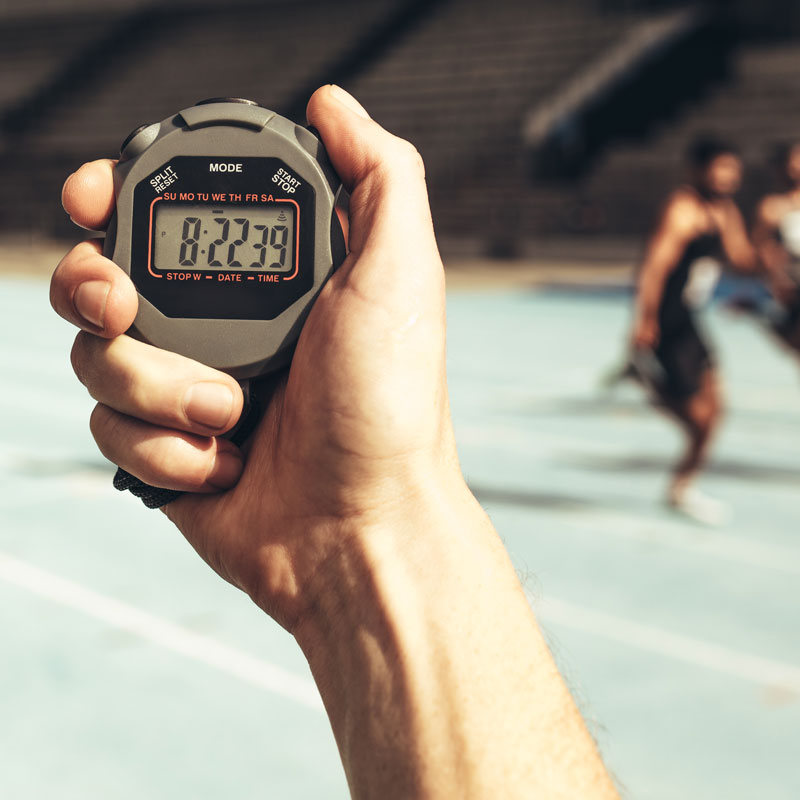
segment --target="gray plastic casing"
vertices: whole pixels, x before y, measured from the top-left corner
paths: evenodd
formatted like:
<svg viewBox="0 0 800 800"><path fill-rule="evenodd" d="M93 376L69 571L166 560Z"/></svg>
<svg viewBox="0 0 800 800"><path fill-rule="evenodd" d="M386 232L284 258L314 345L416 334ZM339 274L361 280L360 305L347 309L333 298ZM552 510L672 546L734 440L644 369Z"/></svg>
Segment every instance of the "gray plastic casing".
<svg viewBox="0 0 800 800"><path fill-rule="evenodd" d="M215 102L189 107L158 123L142 127L125 142L114 175L116 209L107 233L104 253L130 275L134 188L148 175L175 156L277 157L311 184L315 193L315 237L313 286L273 320L192 319L167 317L139 292L139 310L129 333L159 348L176 352L228 373L240 380L261 376L288 364L308 313L323 285L345 257L344 240L334 208L341 183L329 162L321 141L311 131L261 106L232 102Z"/></svg>

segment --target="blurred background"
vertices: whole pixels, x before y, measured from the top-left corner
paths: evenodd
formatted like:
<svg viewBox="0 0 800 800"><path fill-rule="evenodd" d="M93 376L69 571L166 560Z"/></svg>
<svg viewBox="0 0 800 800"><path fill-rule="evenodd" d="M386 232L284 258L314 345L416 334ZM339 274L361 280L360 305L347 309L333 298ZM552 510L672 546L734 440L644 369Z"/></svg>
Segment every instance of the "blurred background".
<svg viewBox="0 0 800 800"><path fill-rule="evenodd" d="M775 185L768 158L776 143L800 138L800 4L785 0L692 3L637 0L261 0L138 2L134 0L0 0L0 605L0 796L12 798L345 797L347 786L306 665L290 638L208 571L162 518L109 488L113 469L95 450L86 425L92 403L68 369L72 330L48 309L46 278L68 246L83 237L59 206L61 184L84 160L115 156L128 131L211 96L245 96L303 123L306 98L321 83L341 83L385 127L415 143L424 157L436 228L448 275L450 377L457 436L466 476L506 542L554 649L625 796L637 798L795 798L800 796L800 541L800 389L796 362L753 320L734 316L718 301L706 315L727 385L728 417L703 482L733 510L729 523L712 531L678 518L662 507L663 486L680 439L635 386L602 389L603 374L620 360L628 334L634 267L666 193L681 181L683 150L698 133L714 133L739 145L745 167L739 202L749 220L758 198ZM760 290L754 282L726 277L716 298Z"/></svg>
<svg viewBox="0 0 800 800"><path fill-rule="evenodd" d="M357 96L383 125L417 144L425 159L439 237L460 251L518 256L537 252L536 241L546 237L620 237L643 234L674 175L685 145L697 131L717 130L739 142L748 164L747 198L763 190L765 150L777 140L795 135L800 114L796 77L800 8L781 0L737 0L713 4L634 0L561 0L557 3L465 0L362 0L271 2L138 2L134 0L3 0L0 55L0 171L16 191L3 193L0 220L4 232L74 236L56 203L63 176L87 158L115 155L125 133L145 122L156 121L198 99L223 95L248 97L301 122L309 93L322 83L338 82Z"/></svg>

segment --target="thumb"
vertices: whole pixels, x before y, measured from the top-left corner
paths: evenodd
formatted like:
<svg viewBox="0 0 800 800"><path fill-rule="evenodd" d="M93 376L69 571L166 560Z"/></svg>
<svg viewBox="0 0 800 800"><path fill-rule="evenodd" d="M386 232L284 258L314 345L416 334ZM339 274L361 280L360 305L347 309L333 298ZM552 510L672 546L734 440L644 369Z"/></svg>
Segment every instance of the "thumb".
<svg viewBox="0 0 800 800"><path fill-rule="evenodd" d="M357 255L368 247L379 246L383 252L405 253L416 260L420 248L436 250L425 181L424 167L420 155L410 143L391 134L370 118L359 102L339 86L327 85L317 90L310 99L307 109L308 120L320 133L331 162L350 194L350 250ZM409 254L409 246L417 252Z"/></svg>

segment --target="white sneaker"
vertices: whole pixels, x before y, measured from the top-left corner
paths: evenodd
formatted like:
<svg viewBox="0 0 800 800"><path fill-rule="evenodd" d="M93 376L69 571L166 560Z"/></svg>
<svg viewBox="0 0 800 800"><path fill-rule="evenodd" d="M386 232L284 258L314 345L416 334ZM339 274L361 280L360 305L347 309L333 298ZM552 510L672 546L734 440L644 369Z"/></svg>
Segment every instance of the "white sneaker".
<svg viewBox="0 0 800 800"><path fill-rule="evenodd" d="M674 491L668 496L667 505L674 511L683 515L700 524L711 527L720 527L730 520L730 509L725 504L706 495L695 488L691 487L678 492Z"/></svg>

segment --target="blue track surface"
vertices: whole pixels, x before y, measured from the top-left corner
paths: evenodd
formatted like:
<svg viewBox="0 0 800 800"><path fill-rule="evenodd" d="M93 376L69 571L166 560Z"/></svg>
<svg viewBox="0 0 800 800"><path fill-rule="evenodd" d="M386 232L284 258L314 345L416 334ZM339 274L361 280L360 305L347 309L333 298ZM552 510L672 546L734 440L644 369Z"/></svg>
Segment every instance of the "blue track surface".
<svg viewBox="0 0 800 800"><path fill-rule="evenodd" d="M626 298L557 292L463 292L449 293L450 384L461 459L470 484L493 518L521 574L559 660L618 780L634 798L795 798L800 796L800 502L800 371L753 323L713 311L710 322L727 379L729 414L702 487L732 508L733 522L714 532L685 523L660 507L666 471L680 443L676 432L629 386L610 396L597 390L598 379L620 350L628 315ZM111 469L96 452L86 425L92 403L68 369L72 330L49 310L44 282L0 280L0 362L4 384L0 397L0 703L0 797L28 800L43 798L332 798L348 796L336 749L301 655L290 637L205 567L164 518L110 489Z"/></svg>

